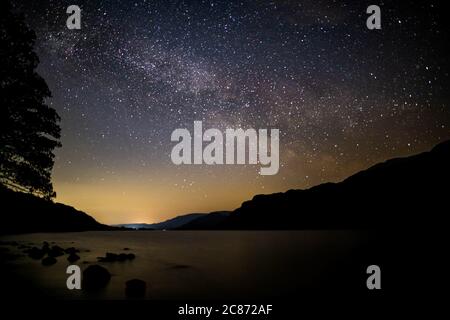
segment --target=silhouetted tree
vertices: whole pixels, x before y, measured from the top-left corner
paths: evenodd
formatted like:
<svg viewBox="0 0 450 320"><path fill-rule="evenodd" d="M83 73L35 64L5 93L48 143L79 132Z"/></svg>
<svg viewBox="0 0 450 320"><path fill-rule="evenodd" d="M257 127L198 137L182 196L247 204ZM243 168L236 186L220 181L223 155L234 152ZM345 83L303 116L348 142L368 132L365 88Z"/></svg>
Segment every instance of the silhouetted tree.
<svg viewBox="0 0 450 320"><path fill-rule="evenodd" d="M36 37L34 32L27 27L22 16L12 12L10 2L2 0L0 4L0 182L4 185L13 189L32 193L41 197L50 198L55 196L51 180L51 173L54 162L54 148L60 146L59 140L60 136L59 117L56 111L45 103L45 99L52 95L44 79L37 74L36 70L39 60L33 49Z"/></svg>

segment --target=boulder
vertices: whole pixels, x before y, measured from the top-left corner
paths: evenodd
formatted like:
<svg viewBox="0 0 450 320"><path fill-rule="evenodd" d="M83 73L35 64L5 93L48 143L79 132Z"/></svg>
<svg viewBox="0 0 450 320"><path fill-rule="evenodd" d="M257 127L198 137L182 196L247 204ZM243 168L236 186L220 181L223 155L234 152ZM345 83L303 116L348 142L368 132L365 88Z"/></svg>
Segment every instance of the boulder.
<svg viewBox="0 0 450 320"><path fill-rule="evenodd" d="M43 252L47 254L50 250L49 243L46 241L44 241L43 243L42 250L45 251Z"/></svg>
<svg viewBox="0 0 450 320"><path fill-rule="evenodd" d="M64 255L64 249L56 245L54 246L52 246L48 252L48 255L51 257L58 257Z"/></svg>
<svg viewBox="0 0 450 320"><path fill-rule="evenodd" d="M73 247L68 247L70 248L67 248L63 251L67 254L73 254L81 252L77 249Z"/></svg>
<svg viewBox="0 0 450 320"><path fill-rule="evenodd" d="M32 247L31 249L27 250L28 256L33 259L38 260L42 259L45 254L46 253L42 250L36 247Z"/></svg>
<svg viewBox="0 0 450 320"><path fill-rule="evenodd" d="M119 255L114 253L106 252L106 253L105 257L98 257L98 260L101 262L114 262L119 260Z"/></svg>
<svg viewBox="0 0 450 320"><path fill-rule="evenodd" d="M126 282L126 286L125 291L126 297L131 298L141 298L145 297L146 289L146 282L142 280L138 279L133 279Z"/></svg>
<svg viewBox="0 0 450 320"><path fill-rule="evenodd" d="M84 290L93 291L98 290L105 287L110 281L111 275L107 269L99 265L90 265L83 271L82 286Z"/></svg>
<svg viewBox="0 0 450 320"><path fill-rule="evenodd" d="M120 253L118 256L117 260L120 261L124 261L128 259L128 258L127 254L123 253Z"/></svg>
<svg viewBox="0 0 450 320"><path fill-rule="evenodd" d="M98 261L101 262L112 262L121 261L132 260L136 258L135 254L131 253L121 253L119 254L107 252L105 257L97 257Z"/></svg>
<svg viewBox="0 0 450 320"><path fill-rule="evenodd" d="M67 260L71 263L78 261L80 258L76 253L72 253L68 256Z"/></svg>
<svg viewBox="0 0 450 320"><path fill-rule="evenodd" d="M42 265L47 266L49 266L54 264L58 261L53 257L48 256L48 257L45 258L41 260Z"/></svg>

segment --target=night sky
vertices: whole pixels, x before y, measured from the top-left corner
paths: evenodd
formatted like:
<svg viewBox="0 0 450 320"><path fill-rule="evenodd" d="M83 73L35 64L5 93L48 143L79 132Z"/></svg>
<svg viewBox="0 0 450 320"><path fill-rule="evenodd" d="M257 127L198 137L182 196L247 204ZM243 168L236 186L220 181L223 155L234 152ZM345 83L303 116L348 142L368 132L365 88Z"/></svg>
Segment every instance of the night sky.
<svg viewBox="0 0 450 320"><path fill-rule="evenodd" d="M57 200L85 211L104 223L155 222L183 213L233 209L256 194L279 192L294 188L304 188L330 181L339 181L356 172L386 159L421 152L450 137L450 121L448 59L448 30L439 2L359 1L222 1L31 1L15 1L15 7L26 15L28 24L37 34L36 50L41 60L38 71L48 83L53 95L48 101L61 115L62 148L58 149L53 178ZM280 170L276 176L258 175L260 165L174 166L169 154L176 143L170 141L172 130L187 127L192 133L194 120L203 120L203 128L276 128L280 130ZM71 3L81 6L82 30L68 30L66 9ZM382 30L368 30L366 9L371 3L381 6Z"/></svg>

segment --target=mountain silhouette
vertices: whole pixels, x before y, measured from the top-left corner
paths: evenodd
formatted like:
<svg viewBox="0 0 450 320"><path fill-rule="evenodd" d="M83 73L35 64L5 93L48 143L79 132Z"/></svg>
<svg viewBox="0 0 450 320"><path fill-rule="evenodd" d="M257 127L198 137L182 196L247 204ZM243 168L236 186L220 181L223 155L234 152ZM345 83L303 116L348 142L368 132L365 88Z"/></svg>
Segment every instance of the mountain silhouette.
<svg viewBox="0 0 450 320"><path fill-rule="evenodd" d="M257 195L232 212L220 211L207 214L189 214L176 217L160 223L152 224L126 224L118 226L125 227L151 229L207 230L261 230L336 229L396 228L437 226L444 219L447 209L448 185L450 181L450 140L433 147L431 151L407 157L388 160L353 175L339 183L326 183L304 190L290 190L286 192L264 195ZM90 216L69 206L24 193L13 191L0 185L0 199L3 213L0 234L9 233L44 232L68 232L94 230L119 230L119 228L100 224Z"/></svg>
<svg viewBox="0 0 450 320"><path fill-rule="evenodd" d="M210 229L214 229L225 221L230 215L230 211L219 211L215 212L212 212L208 214L203 215L189 222L182 225L177 228L179 230L195 230Z"/></svg>
<svg viewBox="0 0 450 320"><path fill-rule="evenodd" d="M93 230L117 230L115 228L101 224L92 217L81 211L76 210L72 207L40 198L30 194L12 191L0 185L0 201L2 208L2 221L0 224L0 234L13 233L48 232L69 232Z"/></svg>
<svg viewBox="0 0 450 320"><path fill-rule="evenodd" d="M135 229L161 230L177 229L181 226L190 222L207 214L203 213L192 213L188 214L182 215L157 223L149 224L145 223L123 224L114 225L114 226Z"/></svg>
<svg viewBox="0 0 450 320"><path fill-rule="evenodd" d="M331 229L388 228L435 225L442 219L447 209L448 188L450 180L450 141L446 141L434 147L431 151L403 158L396 158L377 164L338 183L326 183L304 190L292 190L282 193L254 196L252 200L245 202L226 219L214 228L219 229Z"/></svg>

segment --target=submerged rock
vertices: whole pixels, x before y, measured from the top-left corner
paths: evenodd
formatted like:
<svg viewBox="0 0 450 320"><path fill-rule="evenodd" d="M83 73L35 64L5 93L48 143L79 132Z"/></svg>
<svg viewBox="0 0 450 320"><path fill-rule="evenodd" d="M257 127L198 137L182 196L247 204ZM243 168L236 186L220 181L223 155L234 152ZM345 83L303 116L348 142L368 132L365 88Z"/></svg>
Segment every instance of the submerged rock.
<svg viewBox="0 0 450 320"><path fill-rule="evenodd" d="M56 245L54 246L52 246L48 252L48 255L51 257L58 257L64 255L64 249Z"/></svg>
<svg viewBox="0 0 450 320"><path fill-rule="evenodd" d="M121 253L120 255L119 253L117 260L120 261L124 261L128 259L128 258L127 254L123 253Z"/></svg>
<svg viewBox="0 0 450 320"><path fill-rule="evenodd" d="M42 261L42 265L47 266L49 266L54 264L58 261L53 257L47 256L49 257L44 258Z"/></svg>
<svg viewBox="0 0 450 320"><path fill-rule="evenodd" d="M83 277L82 279L83 283L82 287L86 290L91 291L97 290L105 287L110 281L111 275L107 269L99 265L92 265L88 267L83 271Z"/></svg>
<svg viewBox="0 0 450 320"><path fill-rule="evenodd" d="M173 266L172 265L171 269L187 269L192 267L188 265L178 264Z"/></svg>
<svg viewBox="0 0 450 320"><path fill-rule="evenodd" d="M26 249L26 253L28 253L28 256L33 259L38 260L42 259L45 254L46 253L42 250L36 247L32 247L31 249L27 250Z"/></svg>
<svg viewBox="0 0 450 320"><path fill-rule="evenodd" d="M106 259L110 260L111 261L116 261L118 259L118 255L114 253L107 252L106 255Z"/></svg>
<svg viewBox="0 0 450 320"><path fill-rule="evenodd" d="M70 248L67 248L63 251L68 254L73 254L78 253L81 251L73 247L68 247Z"/></svg>
<svg viewBox="0 0 450 320"><path fill-rule="evenodd" d="M80 258L76 253L72 253L68 256L67 260L71 263L78 261Z"/></svg>
<svg viewBox="0 0 450 320"><path fill-rule="evenodd" d="M50 251L50 247L48 242L46 241L44 241L42 246L42 250L46 253L48 253Z"/></svg>
<svg viewBox="0 0 450 320"><path fill-rule="evenodd" d="M131 260L135 259L136 256L134 254L130 253L129 254L123 253L118 254L114 253L107 252L105 257L97 257L98 261L101 262L111 262L122 261Z"/></svg>
<svg viewBox="0 0 450 320"><path fill-rule="evenodd" d="M125 291L126 297L131 298L141 298L145 297L146 289L146 282L142 280L138 279L133 279L126 282L126 286Z"/></svg>
<svg viewBox="0 0 450 320"><path fill-rule="evenodd" d="M101 262L112 262L117 261L118 255L114 253L107 252L105 257L98 257L97 259Z"/></svg>

